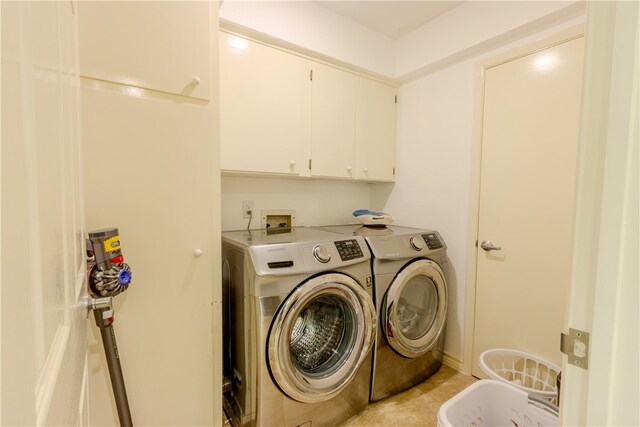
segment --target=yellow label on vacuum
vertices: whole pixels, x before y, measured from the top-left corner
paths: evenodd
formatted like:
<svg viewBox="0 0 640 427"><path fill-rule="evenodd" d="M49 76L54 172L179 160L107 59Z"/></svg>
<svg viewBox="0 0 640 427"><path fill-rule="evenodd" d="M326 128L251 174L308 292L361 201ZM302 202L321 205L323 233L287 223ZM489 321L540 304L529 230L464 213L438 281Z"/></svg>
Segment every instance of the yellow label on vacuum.
<svg viewBox="0 0 640 427"><path fill-rule="evenodd" d="M119 236L114 236L104 241L103 244L105 252L112 252L116 251L120 249L120 243Z"/></svg>

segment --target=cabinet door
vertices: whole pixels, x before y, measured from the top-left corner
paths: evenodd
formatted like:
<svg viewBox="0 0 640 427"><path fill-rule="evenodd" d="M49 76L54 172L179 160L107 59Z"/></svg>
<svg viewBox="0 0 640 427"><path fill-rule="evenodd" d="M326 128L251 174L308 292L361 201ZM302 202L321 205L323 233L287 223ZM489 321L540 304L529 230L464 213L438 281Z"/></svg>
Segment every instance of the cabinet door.
<svg viewBox="0 0 640 427"><path fill-rule="evenodd" d="M230 171L260 172L309 176L308 161L310 157L310 61L298 56L226 33L221 33L220 46L221 169Z"/></svg>
<svg viewBox="0 0 640 427"><path fill-rule="evenodd" d="M364 180L381 181L394 181L395 155L396 127L396 89L386 84L363 78L359 78L358 111L356 149L356 178Z"/></svg>
<svg viewBox="0 0 640 427"><path fill-rule="evenodd" d="M79 1L80 44L80 71L83 76L171 93L208 99L210 86L209 41L210 37L209 2L194 1L168 2L131 1ZM150 46L163 46L162 50L148 48Z"/></svg>
<svg viewBox="0 0 640 427"><path fill-rule="evenodd" d="M311 175L316 176L321 176L345 178L353 178L355 165L356 105L357 86L358 80L355 75L321 64L314 64L312 88L312 121L311 130L312 164Z"/></svg>

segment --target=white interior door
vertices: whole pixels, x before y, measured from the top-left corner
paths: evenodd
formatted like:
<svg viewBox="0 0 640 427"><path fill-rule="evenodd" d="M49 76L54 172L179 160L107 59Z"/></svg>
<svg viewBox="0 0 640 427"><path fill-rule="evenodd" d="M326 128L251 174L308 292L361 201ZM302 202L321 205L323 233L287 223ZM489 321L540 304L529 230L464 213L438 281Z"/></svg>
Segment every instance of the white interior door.
<svg viewBox="0 0 640 427"><path fill-rule="evenodd" d="M1 331L2 337L1 360L1 425L87 425L86 374L86 307L83 302L86 295L83 212L81 177L79 119L79 82L77 70L76 2L1 2L2 58L1 233Z"/></svg>
<svg viewBox="0 0 640 427"><path fill-rule="evenodd" d="M583 61L583 38L579 37L486 69L485 81L478 239L475 325L473 355L473 375L484 376L478 364L478 358L482 351L491 348L509 348L529 352L560 365L559 334L564 325L571 274L575 185ZM480 248L483 241L491 241L497 250L485 250Z"/></svg>

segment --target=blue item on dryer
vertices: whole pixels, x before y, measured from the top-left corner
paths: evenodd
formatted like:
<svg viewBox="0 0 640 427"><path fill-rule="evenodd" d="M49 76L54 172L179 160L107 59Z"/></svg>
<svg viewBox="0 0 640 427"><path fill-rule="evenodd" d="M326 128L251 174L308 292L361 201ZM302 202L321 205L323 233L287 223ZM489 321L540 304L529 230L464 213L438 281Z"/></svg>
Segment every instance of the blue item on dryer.
<svg viewBox="0 0 640 427"><path fill-rule="evenodd" d="M390 224L394 221L394 217L390 215L383 212L375 212L365 209L361 209L353 212L353 216L361 223L366 226L385 226Z"/></svg>

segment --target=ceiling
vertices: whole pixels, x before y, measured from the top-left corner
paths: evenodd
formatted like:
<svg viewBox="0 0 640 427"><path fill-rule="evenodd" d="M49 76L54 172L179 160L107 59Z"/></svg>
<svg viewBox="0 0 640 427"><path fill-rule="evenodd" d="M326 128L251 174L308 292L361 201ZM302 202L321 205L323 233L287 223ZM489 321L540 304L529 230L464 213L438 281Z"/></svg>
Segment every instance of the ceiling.
<svg viewBox="0 0 640 427"><path fill-rule="evenodd" d="M464 1L442 1L420 0L416 1L392 0L371 0L340 1L320 0L314 2L318 5L328 9L395 40L413 31L429 21L460 5Z"/></svg>

